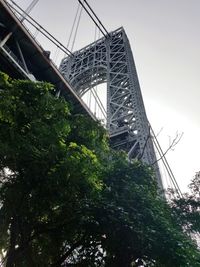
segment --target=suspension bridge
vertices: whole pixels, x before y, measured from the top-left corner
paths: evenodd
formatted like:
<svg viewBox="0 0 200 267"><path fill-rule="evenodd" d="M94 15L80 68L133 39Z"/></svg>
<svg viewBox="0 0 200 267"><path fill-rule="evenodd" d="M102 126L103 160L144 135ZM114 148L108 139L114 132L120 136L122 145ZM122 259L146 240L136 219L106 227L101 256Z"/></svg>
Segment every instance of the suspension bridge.
<svg viewBox="0 0 200 267"><path fill-rule="evenodd" d="M136 158L154 167L159 188L163 190L163 183L158 164L159 159L166 169L173 187L179 196L181 196L181 192L171 169L147 118L139 83L135 64L130 44L125 31L122 27L109 33L87 1L80 1L73 24L68 43L66 47L60 42L40 24L30 16L30 12L39 0L33 0L25 11L13 1L8 1L0 0L0 70L5 72L14 78L26 79L51 82L55 86L57 96L62 96L73 105L73 113L81 113L91 117L93 120L100 119L106 128L109 134L111 146L115 149L121 149L127 152L129 160ZM100 34L96 40L78 51L72 53L81 15L83 9L95 24ZM27 25L30 25L42 34L66 55L62 60L59 68L51 61L49 51L45 51L38 42L35 37L29 30ZM100 84L106 84L106 105L103 103L102 96L97 88ZM71 42L71 49L69 50L70 40ZM73 31L75 37L72 39Z"/></svg>

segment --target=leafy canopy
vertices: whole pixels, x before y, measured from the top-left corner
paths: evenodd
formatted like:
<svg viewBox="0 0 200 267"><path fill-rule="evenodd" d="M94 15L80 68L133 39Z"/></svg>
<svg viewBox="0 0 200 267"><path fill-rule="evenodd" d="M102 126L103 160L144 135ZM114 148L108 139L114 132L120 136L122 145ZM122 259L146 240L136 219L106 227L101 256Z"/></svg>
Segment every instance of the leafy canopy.
<svg viewBox="0 0 200 267"><path fill-rule="evenodd" d="M72 115L68 105L64 99L53 97L54 89L49 83L13 80L1 72L0 77L0 247L2 252L3 266L9 267L62 266L100 266L119 267L138 266L142 263L147 266L162 266L171 267L200 266L200 255L194 243L182 232L182 227L172 209L158 196L156 184L152 170L140 162L127 162L125 153L112 151L109 147L105 130L96 122L82 115Z"/></svg>

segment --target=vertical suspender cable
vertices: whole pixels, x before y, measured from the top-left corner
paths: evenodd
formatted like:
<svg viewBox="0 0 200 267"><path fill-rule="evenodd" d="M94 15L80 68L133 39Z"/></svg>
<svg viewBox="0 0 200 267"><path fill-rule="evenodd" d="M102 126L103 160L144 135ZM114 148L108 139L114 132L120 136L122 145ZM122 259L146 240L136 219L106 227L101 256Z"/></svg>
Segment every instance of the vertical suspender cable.
<svg viewBox="0 0 200 267"><path fill-rule="evenodd" d="M72 36L74 30L75 24L77 20L78 12L79 14L80 4L78 3L76 14L74 19L72 27L70 33L67 45L68 50L69 48L69 47Z"/></svg>
<svg viewBox="0 0 200 267"><path fill-rule="evenodd" d="M79 14L77 23L75 31L73 40L72 45L70 50L73 51L74 46L77 34L78 29L80 24L81 15L82 15L83 6L81 6Z"/></svg>
<svg viewBox="0 0 200 267"><path fill-rule="evenodd" d="M26 9L22 15L21 20L22 23L23 21L27 15L27 13L28 15L35 6L38 2L40 0L33 0L30 4Z"/></svg>
<svg viewBox="0 0 200 267"><path fill-rule="evenodd" d="M97 110L97 103L95 100L94 105L94 113L96 117L98 117ZM95 24L94 40L96 43L97 37L97 28ZM93 64L93 68L95 68L95 59L96 47L95 45L94 57ZM94 92L97 93L97 84L94 88ZM97 66L96 74L98 74L98 68ZM97 78L97 75L96 76Z"/></svg>
<svg viewBox="0 0 200 267"><path fill-rule="evenodd" d="M30 5L29 5L25 11L25 13L29 14L31 11L35 6L38 2L40 0L33 0Z"/></svg>

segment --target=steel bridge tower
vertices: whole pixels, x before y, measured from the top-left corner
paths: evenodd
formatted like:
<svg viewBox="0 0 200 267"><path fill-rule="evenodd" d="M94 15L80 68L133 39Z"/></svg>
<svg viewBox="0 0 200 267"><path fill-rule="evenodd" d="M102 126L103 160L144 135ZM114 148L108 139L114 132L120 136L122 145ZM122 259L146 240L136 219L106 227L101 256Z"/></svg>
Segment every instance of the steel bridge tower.
<svg viewBox="0 0 200 267"><path fill-rule="evenodd" d="M146 114L137 74L135 65L130 45L126 34L123 28L119 28L108 35L94 42L78 51L74 52L74 54L63 59L60 66L60 70L64 77L69 82L76 92L81 97L89 90L102 83L107 83L107 127L110 137L111 146L116 149L120 149L125 150L128 154L129 159L137 158L150 165L154 164L159 187L163 188L160 174L156 160L149 123Z"/></svg>

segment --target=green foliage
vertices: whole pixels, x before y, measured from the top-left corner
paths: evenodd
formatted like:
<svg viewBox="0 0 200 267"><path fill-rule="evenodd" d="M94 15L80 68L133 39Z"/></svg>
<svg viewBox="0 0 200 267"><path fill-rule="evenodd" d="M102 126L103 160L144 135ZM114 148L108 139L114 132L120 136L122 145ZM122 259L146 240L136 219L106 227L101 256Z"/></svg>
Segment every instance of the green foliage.
<svg viewBox="0 0 200 267"><path fill-rule="evenodd" d="M185 193L183 198L175 199L174 198L172 202L172 206L174 213L175 213L178 220L178 222L184 229L184 230L190 234L199 235L200 233L200 177L197 175L191 182L189 186L190 190L190 192L186 194Z"/></svg>
<svg viewBox="0 0 200 267"><path fill-rule="evenodd" d="M1 185L0 196L2 206L1 211L1 219L0 236L2 236L2 247L6 248L10 246L7 256L13 261L17 260L20 254L24 249L29 250L26 255L31 254L29 261L34 261L30 266L34 265L35 255L37 255L37 264L44 266L49 266L53 258L60 253L60 248L63 244L62 232L68 232L69 225L75 223L74 218L76 210L79 206L82 200L100 190L101 186L101 182L97 179L96 170L98 166L98 161L94 152L82 144L77 144L72 140L67 140L70 134L71 128L69 120L70 113L67 105L64 100L53 97L51 93L53 89L51 85L46 83L35 83L27 81L8 81L7 76L1 75L1 84L4 88L0 93L0 131L1 135L0 146ZM55 238L59 245L51 251L55 244L55 240L51 238L53 231L60 228L62 233L56 233ZM23 258L26 263L29 259ZM23 266L22 261L18 266ZM44 255L49 254L49 258Z"/></svg>
<svg viewBox="0 0 200 267"><path fill-rule="evenodd" d="M152 178L152 174L150 170L139 162L129 164L122 155L117 154L113 156L112 161L105 171L104 188L100 199L93 208L93 220L89 226L90 232L94 229L94 236L98 233L99 241L106 252L104 258L105 266L130 266L139 259L143 260L149 266L199 266L199 253L190 239L183 234L181 227L177 224L172 215L169 207L157 194L156 186L155 182Z"/></svg>
<svg viewBox="0 0 200 267"><path fill-rule="evenodd" d="M200 266L200 255L192 241L183 233L178 217L174 214L169 206L158 196L156 183L151 169L140 162L127 162L125 153L112 151L109 147L105 130L97 123L82 115L71 115L66 101L56 98L52 95L53 87L47 83L12 80L5 74L0 74L0 238L0 247L4 256L4 266L8 267L65 266L98 266L119 267L137 266L142 260L145 266L173 267Z"/></svg>

